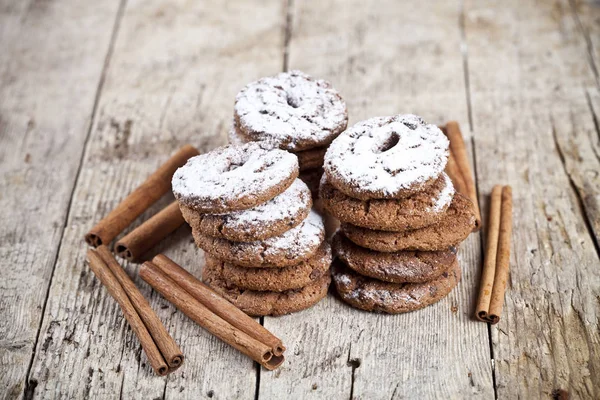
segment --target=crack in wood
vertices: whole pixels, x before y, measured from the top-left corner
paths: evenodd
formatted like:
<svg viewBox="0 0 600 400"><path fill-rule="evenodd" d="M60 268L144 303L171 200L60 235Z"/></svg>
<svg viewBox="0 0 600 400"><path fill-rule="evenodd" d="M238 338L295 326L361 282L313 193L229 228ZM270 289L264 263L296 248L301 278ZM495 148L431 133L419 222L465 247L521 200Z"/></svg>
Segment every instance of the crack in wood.
<svg viewBox="0 0 600 400"><path fill-rule="evenodd" d="M583 37L586 44L587 56L588 61L594 75L597 85L600 89L600 78L597 66L594 57L593 44L589 33L583 24L579 16L579 14L575 0L569 0L569 4L572 11L574 15L575 20L579 30Z"/></svg>
<svg viewBox="0 0 600 400"><path fill-rule="evenodd" d="M600 139L600 127L598 119L598 116L595 111L591 97L589 91L586 90L585 95L586 93L586 99L588 107L590 111L596 132L598 139L599 141ZM593 149L597 159L600 161L600 156L597 151L595 147L593 147Z"/></svg>
<svg viewBox="0 0 600 400"><path fill-rule="evenodd" d="M473 158L473 171L477 197L481 201L482 197L479 185L478 168L475 138L473 134L474 131L470 79L468 56L468 50L465 19L465 7L464 0L460 1L459 23L458 21L461 38L461 52L463 60L463 69L469 126L471 134L471 147ZM494 367L494 352L491 325L487 324L488 339L491 371L491 375L495 400L499 399L498 398L496 370ZM484 254L484 234L481 233L479 246L481 254ZM469 375L471 383L474 379Z"/></svg>
<svg viewBox="0 0 600 400"><path fill-rule="evenodd" d="M567 167L565 155L560 145L555 125L554 119L550 116L551 122L552 136L554 143L556 153L557 152L565 174L568 180L570 188L574 194L577 201L578 209L587 231L595 248L597 256L600 258L600 245L594 231L593 224L587 212L586 211L585 202L580 191L574 181L572 176Z"/></svg>
<svg viewBox="0 0 600 400"><path fill-rule="evenodd" d="M41 312L41 317L38 326L32 353L25 377L24 399L32 399L38 382L34 379L30 379L31 370L37 353L37 348L44 320L45 313L59 256L65 236L65 232L69 222L75 190L79 181L84 159L95 119L101 91L104 84L106 74L113 51L121 20L122 20L127 0L121 0L116 15L106 56L104 62L101 75L98 83L92 108L91 116L81 153L77 171L71 190L67 207L67 211L60 234L60 239L54 254L51 271Z"/></svg>
<svg viewBox="0 0 600 400"><path fill-rule="evenodd" d="M283 58L283 64L282 68L284 72L288 71L289 65L289 59L290 43L292 38L293 26L293 18L294 0L287 0L285 8L285 18L284 35Z"/></svg>
<svg viewBox="0 0 600 400"><path fill-rule="evenodd" d="M360 367L361 363L360 359L358 358L351 358L352 343L350 343L349 348L347 362L347 366L352 368L351 369L351 385L349 399L353 400L354 396L355 373L356 369Z"/></svg>

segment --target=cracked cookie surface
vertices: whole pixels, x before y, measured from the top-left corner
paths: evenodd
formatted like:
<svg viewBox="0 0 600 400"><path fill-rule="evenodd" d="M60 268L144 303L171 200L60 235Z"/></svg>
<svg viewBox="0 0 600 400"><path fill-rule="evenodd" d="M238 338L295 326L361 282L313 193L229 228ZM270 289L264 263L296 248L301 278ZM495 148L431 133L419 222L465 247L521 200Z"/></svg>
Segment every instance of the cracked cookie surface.
<svg viewBox="0 0 600 400"><path fill-rule="evenodd" d="M280 268L295 265L313 256L325 238L325 231L322 217L312 210L306 219L297 226L278 236L259 241L247 242L237 242L205 235L195 230L192 231L196 244L205 251L214 257L240 266L267 268Z"/></svg>
<svg viewBox="0 0 600 400"><path fill-rule="evenodd" d="M380 199L362 200L350 197L338 190L328 182L326 176L322 176L319 192L324 208L331 214L343 222L370 229L389 231L402 231L420 228L437 223L449 207L455 192L452 183L446 173L443 174L430 186L425 190L414 194L403 199Z"/></svg>
<svg viewBox="0 0 600 400"><path fill-rule="evenodd" d="M342 232L337 232L331 241L334 253L344 264L359 274L383 281L395 283L404 283L408 282L417 283L430 281L438 277L451 266L456 259L456 248L451 248L447 250L427 252L417 251L378 252L358 246L345 237Z"/></svg>
<svg viewBox="0 0 600 400"><path fill-rule="evenodd" d="M282 193L270 200L253 208L225 214L201 214L181 203L180 207L184 219L193 229L205 235L236 241L246 242L260 240L280 235L295 227L307 218L312 206L312 199L311 192L304 182L297 178L292 185Z"/></svg>
<svg viewBox="0 0 600 400"><path fill-rule="evenodd" d="M337 292L343 301L354 307L367 311L395 314L408 312L420 309L437 302L445 297L460 281L461 273L458 261L455 260L450 268L435 279L429 282L419 283L394 283L384 282L357 274L337 259L333 265L332 270L333 281Z"/></svg>
<svg viewBox="0 0 600 400"><path fill-rule="evenodd" d="M347 238L359 246L382 252L394 252L404 250L414 250L429 251L444 250L456 245L465 240L475 227L475 217L472 202L459 193L455 193L451 204L438 223L417 229L400 232L390 232L359 227L348 223L342 223L340 228Z"/></svg>
<svg viewBox="0 0 600 400"><path fill-rule="evenodd" d="M219 274L217 270L204 268L202 275L203 281L219 294L250 316L276 316L304 310L316 304L327 295L328 290L331 279L330 274L325 274L313 283L300 289L284 291L284 292L263 291L243 290L225 281Z"/></svg>
<svg viewBox="0 0 600 400"><path fill-rule="evenodd" d="M241 289L261 291L269 291L280 292L289 290L300 289L315 282L323 276L329 273L329 269L332 259L331 250L329 245L324 241L315 254L307 260L293 266L282 268L256 268L237 266L231 263L222 261L208 255L206 255L206 263L205 268L216 270L225 281Z"/></svg>

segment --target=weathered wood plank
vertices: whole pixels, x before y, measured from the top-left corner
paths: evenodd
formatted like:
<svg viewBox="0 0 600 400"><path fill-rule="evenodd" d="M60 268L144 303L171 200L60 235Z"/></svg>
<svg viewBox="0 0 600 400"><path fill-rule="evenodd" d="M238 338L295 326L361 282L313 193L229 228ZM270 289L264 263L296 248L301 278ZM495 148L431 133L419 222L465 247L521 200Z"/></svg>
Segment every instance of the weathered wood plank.
<svg viewBox="0 0 600 400"><path fill-rule="evenodd" d="M0 398L16 398L22 394L39 327L58 248L62 237L70 200L89 127L95 99L119 4L118 0L90 2L73 1L53 2L1 2L0 7L0 218L0 349Z"/></svg>
<svg viewBox="0 0 600 400"><path fill-rule="evenodd" d="M600 4L594 0L570 0L569 3L574 14L580 32L585 42L587 53L587 60L596 79L598 86L600 86Z"/></svg>
<svg viewBox="0 0 600 400"><path fill-rule="evenodd" d="M587 54L587 59L592 73L596 80L596 87L587 88L587 104L582 105L580 98L577 105L581 108L587 106L591 110L592 118L586 118L582 122L580 117L575 123L579 123L583 132L576 138L579 140L571 140L567 143L560 143L567 171L578 192L586 212L589 224L595 235L596 247L600 252L600 178L598 173L600 156L600 66L600 3L589 1L570 1L571 8ZM588 115L587 111L581 109L572 114L577 116Z"/></svg>
<svg viewBox="0 0 600 400"><path fill-rule="evenodd" d="M120 27L78 184L76 188L42 328L31 376L38 383L34 394L40 397L103 398L121 395L126 398L253 398L256 379L256 369L250 360L204 331L151 291L136 275L136 265L128 265L127 269L182 348L187 358L185 365L167 379L154 376L115 303L97 283L84 264L85 245L82 239L85 232L181 145L190 142L205 151L225 142L232 115L234 96L245 83L280 70L283 51L283 25L285 18L282 2L251 1L247 3L210 1L197 2L156 0L148 1L129 1ZM198 273L203 263L201 252L196 249L188 229L183 227L161 247L174 259ZM139 219L145 219L159 208L155 207Z"/></svg>
<svg viewBox="0 0 600 400"><path fill-rule="evenodd" d="M570 393L571 398L597 398L600 394L600 353L599 314L600 273L598 255L585 221L586 209L582 208L576 191L586 189L586 182L597 182L597 162L592 149L597 147L592 118L586 99L586 91L596 88L595 76L586 59L586 46L567 2L468 1L465 8L469 71L480 193L488 193L496 182L512 184L514 199L514 220L510 283L502 320L492 331L498 398L546 398L563 390Z"/></svg>
<svg viewBox="0 0 600 400"><path fill-rule="evenodd" d="M277 372L260 376L259 398L369 398L435 398L493 397L493 391L487 326L471 319L481 260L479 234L473 234L463 246L460 253L464 276L459 288L438 304L417 312L398 316L377 315L355 310L342 303L332 295L312 309L285 317L265 319L265 326L281 335L289 349L288 362ZM297 68L331 81L347 100L351 122L379 115L414 112L435 123L457 118L468 136L468 118L459 22L459 2L444 2L433 5L415 1L399 3L390 1L373 3L359 1L317 2L296 1L292 17L293 23L289 53L289 69Z"/></svg>

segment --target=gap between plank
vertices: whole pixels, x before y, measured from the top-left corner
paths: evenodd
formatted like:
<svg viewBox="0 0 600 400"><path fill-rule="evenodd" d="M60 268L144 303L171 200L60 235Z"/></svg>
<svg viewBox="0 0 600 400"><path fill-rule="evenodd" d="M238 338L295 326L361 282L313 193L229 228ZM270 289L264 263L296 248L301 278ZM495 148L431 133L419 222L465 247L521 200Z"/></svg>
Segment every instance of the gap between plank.
<svg viewBox="0 0 600 400"><path fill-rule="evenodd" d="M23 397L26 400L34 398L34 391L38 381L30 382L30 377L31 371L36 354L42 327L44 322L45 313L53 281L54 274L63 242L66 229L70 217L73 199L79 180L89 141L96 117L97 109L100 97L105 80L106 74L113 52L121 21L123 17L126 6L127 0L120 0L119 7L116 14L107 52L103 65L101 74L95 95L92 110L90 122L86 134L82 149L78 167L67 206L67 211L60 235L60 239L55 253L50 276L41 313L41 318L38 327L29 363L25 377L25 381Z"/></svg>
<svg viewBox="0 0 600 400"><path fill-rule="evenodd" d="M578 189L567 168L564 154L559 143L553 118L550 117L553 139L556 151L563 167L564 172L569 182L570 188L574 193L577 200L578 208L592 242L595 248L597 256L600 258L600 244L596 238L592 224L586 210L582 196Z"/></svg>
<svg viewBox="0 0 600 400"><path fill-rule="evenodd" d="M293 16L294 0L287 0L285 7L285 18L284 35L283 58L283 64L282 68L283 72L287 72L289 68L289 47L291 40L292 34Z"/></svg>
<svg viewBox="0 0 600 400"><path fill-rule="evenodd" d="M472 113L472 107L470 83L470 76L468 58L468 48L466 36L465 9L464 0L461 0L460 5L459 20L460 40L461 38L460 46L463 62L463 69L469 126L471 135L471 146L473 157L473 170L477 197L481 202L482 196L479 189L478 181L477 158ZM492 381L494 392L494 399L498 400L497 384L492 335L492 326L488 322L487 327ZM482 260L485 256L484 249L484 236L482 231L480 234L480 252ZM481 222L485 227L485 222Z"/></svg>

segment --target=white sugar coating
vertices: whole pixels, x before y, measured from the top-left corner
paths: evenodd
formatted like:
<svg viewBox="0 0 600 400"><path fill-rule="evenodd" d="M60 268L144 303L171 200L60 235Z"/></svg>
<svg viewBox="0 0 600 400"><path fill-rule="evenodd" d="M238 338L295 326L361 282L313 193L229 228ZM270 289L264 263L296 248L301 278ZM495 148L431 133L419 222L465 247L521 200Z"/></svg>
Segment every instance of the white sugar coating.
<svg viewBox="0 0 600 400"><path fill-rule="evenodd" d="M375 286L367 280L370 278L363 278L367 281L357 284L346 296L355 299L372 300L380 304L389 305L399 302L411 303L418 304L422 298L429 294L430 283L407 283L397 284L382 282L375 280L372 281L380 285L384 285L390 287L390 289L383 289ZM333 277L336 284L345 287L352 286L353 276L344 272L334 272Z"/></svg>
<svg viewBox="0 0 600 400"><path fill-rule="evenodd" d="M357 190L392 196L400 191L436 178L443 172L447 161L449 141L437 126L425 123L419 116L408 114L389 117L378 117L357 123L344 132L333 141L325 156L324 169L329 177L336 177Z"/></svg>
<svg viewBox="0 0 600 400"><path fill-rule="evenodd" d="M309 208L311 204L311 192L304 182L297 178L291 186L282 193L265 203L250 209L223 214L226 218L226 224L229 229L243 231L250 229L255 229L275 223L282 220L291 219L298 215L302 209Z"/></svg>
<svg viewBox="0 0 600 400"><path fill-rule="evenodd" d="M249 141L239 135L235 128L235 120L228 132L228 140L230 144L237 145L242 145L248 142Z"/></svg>
<svg viewBox="0 0 600 400"><path fill-rule="evenodd" d="M234 110L242 131L250 136L257 136L256 140L264 140L277 147L290 150L299 150L298 146L306 148L327 144L345 128L347 123L347 111L345 103L338 93L327 81L315 79L299 71L291 71L264 78L249 84L237 94Z"/></svg>
<svg viewBox="0 0 600 400"><path fill-rule="evenodd" d="M275 255L284 252L295 254L303 254L308 249L317 248L323 240L325 232L323 220L321 216L315 212L311 210L310 214L304 221L294 228L281 235L266 239L262 243L264 247L266 255Z"/></svg>
<svg viewBox="0 0 600 400"><path fill-rule="evenodd" d="M218 148L208 153L190 158L185 165L176 171L172 179L172 188L176 198L192 206L196 205L200 206L217 204L225 204L245 196L251 196L259 190L267 191L286 180L298 170L298 161L296 156L288 152L277 149L265 149L256 143L249 143L239 146L232 145Z"/></svg>
<svg viewBox="0 0 600 400"><path fill-rule="evenodd" d="M444 183L444 187L437 198L432 199L434 202L433 211L438 212L445 210L450 204L455 194L455 190L451 180L447 174L443 172Z"/></svg>

